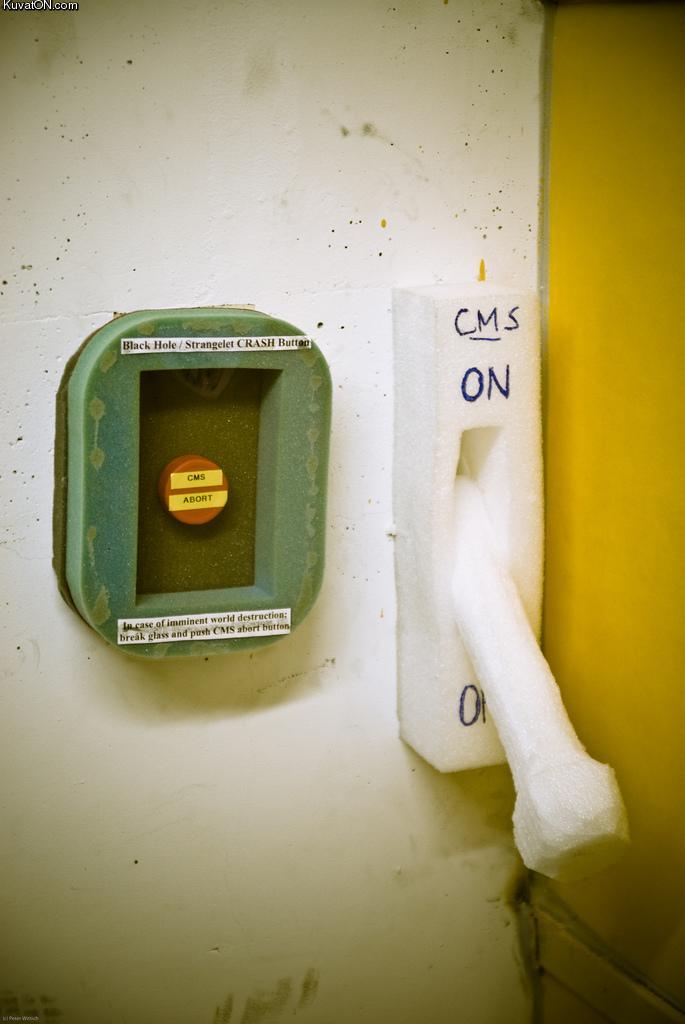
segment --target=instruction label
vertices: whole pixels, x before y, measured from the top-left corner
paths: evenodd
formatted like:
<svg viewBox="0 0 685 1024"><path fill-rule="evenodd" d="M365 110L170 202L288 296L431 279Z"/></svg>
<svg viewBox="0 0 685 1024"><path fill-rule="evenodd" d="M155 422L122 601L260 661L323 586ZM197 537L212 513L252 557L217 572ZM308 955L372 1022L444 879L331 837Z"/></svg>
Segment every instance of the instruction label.
<svg viewBox="0 0 685 1024"><path fill-rule="evenodd" d="M150 643L165 643L195 640L235 639L291 633L291 608L220 612L179 616L118 619L117 641L118 645L128 645Z"/></svg>
<svg viewBox="0 0 685 1024"><path fill-rule="evenodd" d="M292 336L197 337L179 338L168 337L158 338L121 338L121 354L156 354L168 352L179 353L273 351L285 351L311 348L313 340L310 336L296 335Z"/></svg>
<svg viewBox="0 0 685 1024"><path fill-rule="evenodd" d="M202 491L174 493L169 495L168 504L169 511L189 510L204 507L224 507L227 502L227 491L223 490L215 491Z"/></svg>
<svg viewBox="0 0 685 1024"><path fill-rule="evenodd" d="M172 472L170 476L170 488L174 490L186 488L212 487L221 485L223 480L223 473L221 469L211 470L206 469L204 470L195 470L180 472Z"/></svg>

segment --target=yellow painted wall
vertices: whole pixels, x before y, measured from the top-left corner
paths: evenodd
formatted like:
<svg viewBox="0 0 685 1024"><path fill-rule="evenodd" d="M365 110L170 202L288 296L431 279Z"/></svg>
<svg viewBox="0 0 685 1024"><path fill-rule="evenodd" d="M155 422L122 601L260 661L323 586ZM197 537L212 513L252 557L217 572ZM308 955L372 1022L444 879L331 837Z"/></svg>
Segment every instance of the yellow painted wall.
<svg viewBox="0 0 685 1024"><path fill-rule="evenodd" d="M615 766L631 819L632 847L622 862L592 880L556 889L574 912L663 989L685 1000L685 809L682 802L685 765L685 277L684 243L685 137L683 119L685 72L685 5L657 4L591 4L558 8L553 20L549 216L549 323L546 433L547 501L547 553L544 646L575 725L592 755Z"/></svg>

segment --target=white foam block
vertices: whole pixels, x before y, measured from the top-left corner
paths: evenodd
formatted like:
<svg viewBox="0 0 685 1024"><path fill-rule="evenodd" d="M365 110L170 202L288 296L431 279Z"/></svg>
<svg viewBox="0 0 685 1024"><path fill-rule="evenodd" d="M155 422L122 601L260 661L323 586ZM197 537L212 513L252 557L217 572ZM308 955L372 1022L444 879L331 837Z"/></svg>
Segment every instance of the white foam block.
<svg viewBox="0 0 685 1024"><path fill-rule="evenodd" d="M565 711L557 685L538 646L508 567L506 553L499 547L478 485L464 476L457 480L454 526L455 537L453 587L454 608L461 635L488 700L518 790L514 814L514 837L526 866L554 878L575 879L601 869L619 854L628 838L626 814L612 768L592 759L579 741Z"/></svg>
<svg viewBox="0 0 685 1024"><path fill-rule="evenodd" d="M539 315L536 295L496 289L484 284L397 290L394 294L395 408L394 486L396 575L398 606L398 700L401 736L438 770L453 771L498 763L505 759L489 710L487 689L481 685L455 623L451 599L453 564L455 488L458 466L477 480L532 629L539 629L542 580L542 494L539 386Z"/></svg>

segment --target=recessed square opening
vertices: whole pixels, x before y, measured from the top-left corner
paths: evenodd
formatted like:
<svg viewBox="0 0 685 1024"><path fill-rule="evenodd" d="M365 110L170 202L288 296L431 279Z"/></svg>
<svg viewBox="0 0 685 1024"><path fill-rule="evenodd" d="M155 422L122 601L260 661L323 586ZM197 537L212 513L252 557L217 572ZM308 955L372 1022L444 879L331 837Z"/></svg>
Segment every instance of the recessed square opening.
<svg viewBox="0 0 685 1024"><path fill-rule="evenodd" d="M480 427L464 430L461 436L457 471L457 475L466 476L483 485L487 479L492 462L502 444L502 432L500 427Z"/></svg>
<svg viewBox="0 0 685 1024"><path fill-rule="evenodd" d="M255 582L260 436L263 406L279 375L279 371L204 366L200 369L142 371L140 380L139 499L136 596L253 586ZM158 480L165 466L176 457L188 454L201 455L221 466L228 479L228 503L219 515L208 524L194 525L179 522L168 512L158 494Z"/></svg>

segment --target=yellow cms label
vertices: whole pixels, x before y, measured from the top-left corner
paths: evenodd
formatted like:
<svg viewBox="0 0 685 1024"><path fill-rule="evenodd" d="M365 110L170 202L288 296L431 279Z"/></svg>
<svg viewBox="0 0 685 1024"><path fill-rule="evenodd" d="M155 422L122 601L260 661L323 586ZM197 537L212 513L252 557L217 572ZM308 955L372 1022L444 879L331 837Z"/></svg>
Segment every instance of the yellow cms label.
<svg viewBox="0 0 685 1024"><path fill-rule="evenodd" d="M219 491L198 491L190 493L180 494L171 494L169 497L169 504L168 506L170 511L187 511L195 509L221 507L225 505L227 501L227 490L221 490Z"/></svg>
<svg viewBox="0 0 685 1024"><path fill-rule="evenodd" d="M173 472L170 476L170 486L171 490L192 487L209 487L221 485L223 475L220 469L214 470L202 470L179 472Z"/></svg>

